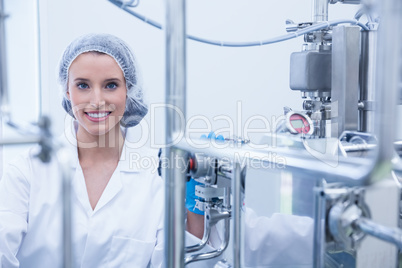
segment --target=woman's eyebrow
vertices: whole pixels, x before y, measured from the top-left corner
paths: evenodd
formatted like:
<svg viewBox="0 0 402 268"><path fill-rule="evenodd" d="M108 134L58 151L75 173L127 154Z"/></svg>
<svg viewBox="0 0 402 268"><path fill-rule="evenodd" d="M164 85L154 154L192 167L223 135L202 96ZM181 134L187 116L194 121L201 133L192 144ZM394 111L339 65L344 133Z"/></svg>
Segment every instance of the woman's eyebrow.
<svg viewBox="0 0 402 268"><path fill-rule="evenodd" d="M74 81L81 81L88 82L91 80L84 78L83 78L77 77L79 78L75 78Z"/></svg>
<svg viewBox="0 0 402 268"><path fill-rule="evenodd" d="M121 82L121 79L117 78L110 78L103 80L106 82L115 82L113 81Z"/></svg>

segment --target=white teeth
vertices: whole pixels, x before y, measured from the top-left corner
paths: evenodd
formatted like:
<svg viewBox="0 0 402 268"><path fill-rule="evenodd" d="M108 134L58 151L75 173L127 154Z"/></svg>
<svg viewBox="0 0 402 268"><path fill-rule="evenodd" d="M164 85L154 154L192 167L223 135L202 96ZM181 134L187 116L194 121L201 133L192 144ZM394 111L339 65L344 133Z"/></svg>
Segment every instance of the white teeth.
<svg viewBox="0 0 402 268"><path fill-rule="evenodd" d="M100 118L105 117L110 113L87 113L90 117L96 118Z"/></svg>

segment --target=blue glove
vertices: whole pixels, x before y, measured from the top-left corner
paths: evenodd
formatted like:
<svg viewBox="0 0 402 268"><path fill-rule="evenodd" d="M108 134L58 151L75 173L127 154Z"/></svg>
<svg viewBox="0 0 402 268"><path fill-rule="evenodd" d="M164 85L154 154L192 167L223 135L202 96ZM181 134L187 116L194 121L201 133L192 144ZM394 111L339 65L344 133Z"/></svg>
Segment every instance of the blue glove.
<svg viewBox="0 0 402 268"><path fill-rule="evenodd" d="M204 211L202 211L195 207L196 205L196 200L200 200L200 198L199 197L195 195L195 189L196 185L200 185L203 183L200 183L194 180L195 179L189 179L191 180L187 182L186 187L186 201L185 205L188 210L192 212L200 215L204 215Z"/></svg>

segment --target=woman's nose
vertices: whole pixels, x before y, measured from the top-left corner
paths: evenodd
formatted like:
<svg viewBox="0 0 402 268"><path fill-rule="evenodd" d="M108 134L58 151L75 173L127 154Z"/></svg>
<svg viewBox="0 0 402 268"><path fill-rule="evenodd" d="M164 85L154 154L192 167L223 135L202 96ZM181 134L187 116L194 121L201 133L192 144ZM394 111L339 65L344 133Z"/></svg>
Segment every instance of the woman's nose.
<svg viewBox="0 0 402 268"><path fill-rule="evenodd" d="M96 88L93 92L91 100L91 103L90 103L92 107L97 108L103 107L105 104L104 96L103 95L101 90L97 89Z"/></svg>

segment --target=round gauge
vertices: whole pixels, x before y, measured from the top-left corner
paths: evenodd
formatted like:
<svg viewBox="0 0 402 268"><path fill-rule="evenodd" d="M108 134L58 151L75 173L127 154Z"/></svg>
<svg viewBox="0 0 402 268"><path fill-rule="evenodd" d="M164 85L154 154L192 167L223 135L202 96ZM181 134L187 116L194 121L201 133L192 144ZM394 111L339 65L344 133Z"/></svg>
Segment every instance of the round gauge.
<svg viewBox="0 0 402 268"><path fill-rule="evenodd" d="M293 134L309 134L309 135L313 134L314 129L313 124L310 118L305 114L298 112L291 111L286 114L286 125L289 131Z"/></svg>

